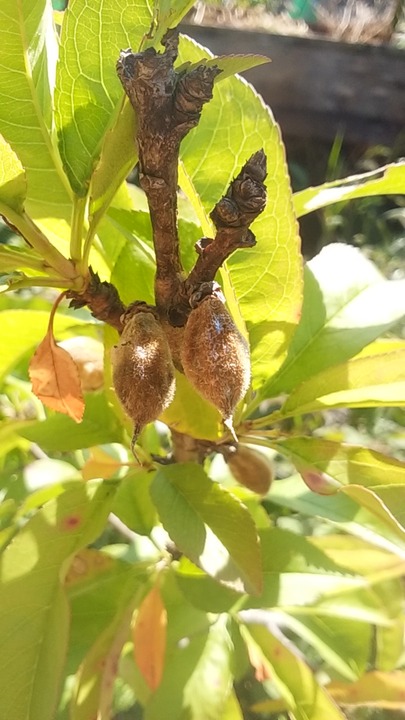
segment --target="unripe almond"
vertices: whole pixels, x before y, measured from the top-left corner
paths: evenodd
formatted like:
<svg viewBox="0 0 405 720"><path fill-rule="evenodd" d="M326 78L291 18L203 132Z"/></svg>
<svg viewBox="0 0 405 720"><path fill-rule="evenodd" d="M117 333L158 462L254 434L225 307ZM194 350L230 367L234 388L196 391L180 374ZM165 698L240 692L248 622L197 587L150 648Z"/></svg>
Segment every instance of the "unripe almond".
<svg viewBox="0 0 405 720"><path fill-rule="evenodd" d="M139 307L123 317L124 327L119 343L113 347L111 353L113 383L117 395L128 416L134 421L133 446L138 435L146 424L155 420L172 401L175 391L174 367L165 334L156 315L141 303Z"/></svg>
<svg viewBox="0 0 405 720"><path fill-rule="evenodd" d="M263 495L267 493L271 485L273 474L272 466L268 458L261 452L246 446L239 443L234 452L229 451L225 454L225 458L234 477L238 482L254 492Z"/></svg>
<svg viewBox="0 0 405 720"><path fill-rule="evenodd" d="M189 302L194 305L185 327L182 347L181 358L185 374L198 392L218 409L222 416L224 424L235 437L232 422L233 411L244 396L250 384L250 360L248 344L235 325L224 305L224 299L221 293L214 287L210 294L201 296L196 292ZM217 284L207 283L212 286Z"/></svg>

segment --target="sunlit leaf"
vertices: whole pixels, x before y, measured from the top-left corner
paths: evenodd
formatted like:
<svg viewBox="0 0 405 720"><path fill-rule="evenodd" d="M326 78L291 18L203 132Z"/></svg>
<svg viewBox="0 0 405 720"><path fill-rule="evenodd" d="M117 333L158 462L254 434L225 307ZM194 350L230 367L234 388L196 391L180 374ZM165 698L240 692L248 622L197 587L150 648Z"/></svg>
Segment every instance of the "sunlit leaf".
<svg viewBox="0 0 405 720"><path fill-rule="evenodd" d="M405 541L405 486L394 488L394 493L391 493L391 508L387 507L384 490L391 490L391 488L379 488L369 489L365 487L354 485L349 485L341 489L341 492L348 496L364 507L381 521L389 527L391 531L398 535L401 540Z"/></svg>
<svg viewBox="0 0 405 720"><path fill-rule="evenodd" d="M240 591L244 590L256 594L260 591L262 583L260 548L256 531L249 512L239 501L224 489L210 480L199 466L191 463L170 467L159 468L151 487L151 494L165 528L178 548L194 562L219 581Z"/></svg>
<svg viewBox="0 0 405 720"><path fill-rule="evenodd" d="M27 210L34 217L46 217L52 213L60 217L69 216L69 187L63 171L57 149L53 146L51 110L53 86L57 53L57 40L52 17L52 8L50 0L33 0L29 2L1 0L0 5L1 24L0 37L0 132L11 146L26 170L27 182Z"/></svg>
<svg viewBox="0 0 405 720"><path fill-rule="evenodd" d="M381 518L366 507L361 506L346 494L345 489L334 495L328 496L316 494L307 489L300 476L296 475L284 480L281 480L274 484L271 490L271 502L311 517L321 518L333 524L333 526L364 540L369 543L392 553L397 558L405 559L405 544L402 540L402 531L398 529L398 524L394 522L393 526L387 518ZM365 488L357 487L360 492L364 490L369 493ZM394 485L393 489L395 494L396 490Z"/></svg>
<svg viewBox="0 0 405 720"><path fill-rule="evenodd" d="M121 49L132 46L136 51L144 34L150 28L151 18L149 7L138 0L107 0L103 4L103 11L84 0L73 0L64 14L55 95L56 119L60 150L65 168L73 189L79 195L86 194L91 175L98 159L104 135L114 120L114 115L122 103L123 90L116 74L115 66Z"/></svg>
<svg viewBox="0 0 405 720"><path fill-rule="evenodd" d="M276 618L278 625L291 631L299 638L304 641L318 653L319 657L346 679L355 681L367 667L372 648L373 636L373 627L368 622L358 621L347 618L343 621L340 617L316 615L295 614L290 610L286 612L277 611ZM378 626L374 632L385 631L392 629L385 626Z"/></svg>
<svg viewBox="0 0 405 720"><path fill-rule="evenodd" d="M355 198L392 194L405 194L405 162L401 160L373 171L322 184L317 187L311 187L299 192L294 195L294 205L298 217L307 213L334 203Z"/></svg>
<svg viewBox="0 0 405 720"><path fill-rule="evenodd" d="M327 369L300 384L290 395L282 407L280 413L282 417L305 413L332 407L356 407L399 406L405 404L405 351L399 350L388 353L357 358Z"/></svg>
<svg viewBox="0 0 405 720"><path fill-rule="evenodd" d="M90 207L91 225L95 228L109 206L119 187L125 180L137 161L137 153L135 141L136 123L135 113L127 97L122 97L120 109L113 123L107 130L104 136L98 161L96 165L91 179L90 194Z"/></svg>
<svg viewBox="0 0 405 720"><path fill-rule="evenodd" d="M46 450L60 452L80 449L113 442L122 442L124 430L108 403L104 393L93 393L87 395L83 419L80 425L67 416L56 414L49 417L44 421L32 423L29 427L22 428L20 434L29 440L38 444Z"/></svg>
<svg viewBox="0 0 405 720"><path fill-rule="evenodd" d="M37 346L45 334L49 319L49 312L41 310L25 309L11 309L0 312L0 319L2 331L2 350L0 356L0 375L4 375L16 364L27 351ZM81 333L86 322L78 318L59 313L55 319L55 334L61 339L67 336L68 328L80 327Z"/></svg>
<svg viewBox="0 0 405 720"><path fill-rule="evenodd" d="M329 684L327 689L338 703L351 706L357 705L371 707L403 710L404 706L404 702L405 672L400 671L390 673L376 672L369 672L355 682L350 684L336 681Z"/></svg>
<svg viewBox="0 0 405 720"><path fill-rule="evenodd" d="M318 471L321 476L326 472L325 483L330 492L336 492L341 485L354 484L369 487L376 485L405 485L405 464L400 461L367 448L339 443L315 437L302 437L296 436L271 443L280 452L290 458L300 472ZM336 483L332 483L332 479L336 479Z"/></svg>
<svg viewBox="0 0 405 720"><path fill-rule="evenodd" d="M55 715L55 708L60 688L68 640L69 615L66 595L61 583L63 576L61 569L69 557L100 534L110 510L114 487L96 483L84 485L74 482L70 489L43 507L24 525L0 558L2 611L0 621L0 633L2 650L0 680L0 691L2 699L2 711L9 720L20 720L25 717L34 720L52 720Z"/></svg>
<svg viewBox="0 0 405 720"><path fill-rule="evenodd" d="M221 416L214 406L206 401L193 387L184 375L176 370L176 393L173 401L165 411L161 414L160 419L168 425L178 431L196 438L208 440L216 440L223 434Z"/></svg>
<svg viewBox="0 0 405 720"><path fill-rule="evenodd" d="M19 159L8 143L4 139L0 134L0 212L6 213L5 208L9 207L13 210L18 213L22 212L26 194L26 178L24 169Z"/></svg>
<svg viewBox="0 0 405 720"><path fill-rule="evenodd" d="M213 100L204 107L200 123L183 141L181 151L180 184L194 206L205 235L212 235L212 225L208 215L231 181L252 154L262 147L267 155L268 171L268 200L265 212L256 220L252 227L257 239L257 247L235 252L227 262L227 271L221 273L229 307L237 322L243 329L243 320L248 328L252 352L253 383L257 387L279 368L287 352L287 344L295 329L300 314L302 291L302 272L296 223L293 215L292 200L285 160L285 155L278 128L270 111L251 87L241 78L232 77L216 83ZM180 59L195 62L210 56L209 52L190 40L182 38Z"/></svg>
<svg viewBox="0 0 405 720"><path fill-rule="evenodd" d="M319 685L314 674L310 668L298 653L294 651L283 636L278 637L264 626L251 624L243 626L243 634L248 645L252 645L255 650L260 654L263 664L281 696L286 703L290 716L296 720L344 720L345 717L326 690Z"/></svg>
<svg viewBox="0 0 405 720"><path fill-rule="evenodd" d="M371 591L368 584L368 580L339 565L319 548L315 549L307 539L278 528L271 528L260 532L262 546L264 586L263 593L257 598L247 596L239 606L245 608L293 608L298 612L346 618L387 625L397 609L397 598L393 597L391 603L387 603L385 596L378 593L375 588Z"/></svg>
<svg viewBox="0 0 405 720"><path fill-rule="evenodd" d="M387 330L405 314L405 281L387 281L370 261L356 248L338 243L333 243L323 248L321 252L307 264L304 277L304 299L300 323L288 350L288 357L278 373L266 383L266 392L272 396L291 391L301 382L330 366L336 365L352 357Z"/></svg>
<svg viewBox="0 0 405 720"><path fill-rule="evenodd" d="M392 671L401 666L403 651L403 642L405 627L405 619L402 612L397 619L393 621L391 625L387 627L381 627L376 628L375 639L375 654L374 667L379 670L386 671Z"/></svg>

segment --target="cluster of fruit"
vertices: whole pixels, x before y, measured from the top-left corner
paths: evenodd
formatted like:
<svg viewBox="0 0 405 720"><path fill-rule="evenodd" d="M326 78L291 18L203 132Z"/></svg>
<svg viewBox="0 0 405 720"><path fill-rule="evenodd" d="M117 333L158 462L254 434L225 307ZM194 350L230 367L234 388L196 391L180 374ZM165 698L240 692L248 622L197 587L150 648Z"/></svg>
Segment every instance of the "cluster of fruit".
<svg viewBox="0 0 405 720"><path fill-rule="evenodd" d="M234 436L232 417L236 406L246 393L250 382L250 361L248 344L237 328L225 306L225 299L217 283L211 282L202 284L190 297L190 313L181 336L180 358L183 372L200 395L214 405L220 412L225 425ZM157 419L173 400L175 389L175 373L172 355L164 327L155 308L142 302L134 302L122 316L123 330L119 342L112 350L113 382L117 396L134 425L133 444L145 424Z"/></svg>

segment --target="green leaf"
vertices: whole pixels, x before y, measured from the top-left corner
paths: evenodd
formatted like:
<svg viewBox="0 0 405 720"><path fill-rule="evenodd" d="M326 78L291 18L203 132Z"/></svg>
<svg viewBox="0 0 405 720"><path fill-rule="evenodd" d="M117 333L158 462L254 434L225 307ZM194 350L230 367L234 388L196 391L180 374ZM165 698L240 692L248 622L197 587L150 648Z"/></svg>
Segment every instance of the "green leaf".
<svg viewBox="0 0 405 720"><path fill-rule="evenodd" d="M228 587L221 585L194 564L187 558L183 556L176 570L176 579L179 587L182 593L189 603L195 607L211 613L219 613L228 612L235 605L240 602L240 594Z"/></svg>
<svg viewBox="0 0 405 720"><path fill-rule="evenodd" d="M22 213L26 194L26 178L24 169L19 159L8 143L4 139L0 134L0 211L6 215L5 208L9 207L18 213Z"/></svg>
<svg viewBox="0 0 405 720"><path fill-rule="evenodd" d="M137 152L135 140L136 126L136 119L134 111L127 97L123 97L115 119L104 135L99 160L95 168L91 179L90 198L91 232L95 229L114 197L118 189L127 177L137 161Z"/></svg>
<svg viewBox="0 0 405 720"><path fill-rule="evenodd" d="M0 360L0 377L8 372L21 358L29 350L37 346L45 335L49 319L49 312L40 310L22 309L6 310L0 313L2 332L2 350ZM58 313L55 319L55 334L59 340L66 336L68 329L87 324L79 318Z"/></svg>
<svg viewBox="0 0 405 720"><path fill-rule="evenodd" d="M115 498L113 511L127 527L139 534L148 536L153 528L157 523L156 510L150 498L150 487L154 474L148 471L142 471L140 472L130 472L121 481Z"/></svg>
<svg viewBox="0 0 405 720"><path fill-rule="evenodd" d="M369 661L371 650L371 644L373 640L373 628L368 622L360 622L347 618L343 622L341 618L327 617L321 615L303 616L290 611L286 613L277 613L278 624L294 632L296 636L310 645L328 665L348 680L356 680L366 669ZM379 626L374 631L390 631L391 628Z"/></svg>
<svg viewBox="0 0 405 720"><path fill-rule="evenodd" d="M69 203L70 190L62 168L59 156L52 139L52 119L51 115L53 84L57 54L57 40L53 24L51 0L35 0L31 2L0 0L1 25L0 34L0 131L15 153L26 170L28 192L26 210L34 217L47 217L50 212L58 217L69 216Z"/></svg>
<svg viewBox="0 0 405 720"><path fill-rule="evenodd" d="M151 24L150 6L137 0L104 0L101 6L96 7L85 0L73 0L64 15L55 94L56 121L60 150L66 172L73 189L78 195L86 195L90 179L99 156L105 134L114 121L122 103L123 91L115 69L120 50L131 46L136 50Z"/></svg>
<svg viewBox="0 0 405 720"><path fill-rule="evenodd" d="M325 370L303 382L292 392L280 410L281 418L333 407L361 407L400 406L405 404L405 351L398 350L390 353L357 358Z"/></svg>
<svg viewBox="0 0 405 720"><path fill-rule="evenodd" d="M217 580L234 589L256 594L261 591L262 579L260 548L258 538L251 516L243 504L220 486L209 479L200 466L190 463L171 467L159 468L151 486L151 495L159 513L162 523L179 550L183 552L196 564Z"/></svg>
<svg viewBox="0 0 405 720"><path fill-rule="evenodd" d="M375 641L375 654L374 665L376 669L386 671L393 671L401 665L403 650L403 642L405 627L405 619L402 615L388 627L381 627L376 628Z"/></svg>
<svg viewBox="0 0 405 720"><path fill-rule="evenodd" d="M355 484L370 487L383 484L392 485L405 485L405 464L400 461L377 452L371 449L350 445L346 445L315 437L302 437L296 436L271 443L273 447L283 454L290 458L299 471L310 471L313 467L321 473L325 473L337 481L335 491L341 485ZM333 492L332 482L329 486ZM324 480L328 484L328 477Z"/></svg>
<svg viewBox="0 0 405 720"><path fill-rule="evenodd" d="M399 671L392 673L387 673L374 671L364 675L357 682L350 684L339 682L333 682L329 684L328 690L337 702L347 705L354 706L381 708L403 711L404 704L404 694L403 690L405 681L405 672Z"/></svg>
<svg viewBox="0 0 405 720"><path fill-rule="evenodd" d="M104 552L94 549L85 548L76 555L69 569L65 584L71 612L70 640L67 663L67 674L74 674L97 639L114 621L115 617L123 610L136 591L139 583L147 581L147 572L144 566L140 564L133 565L111 557Z"/></svg>
<svg viewBox="0 0 405 720"><path fill-rule="evenodd" d="M316 187L311 187L294 194L294 204L296 213L299 217L319 208L341 201L370 196L392 194L405 194L405 162L403 160L390 164L373 171L348 177L344 179L326 183Z"/></svg>
<svg viewBox="0 0 405 720"><path fill-rule="evenodd" d="M38 444L43 448L49 451L65 452L113 442L122 442L124 431L116 416L111 409L103 392L86 395L86 405L83 419L81 423L77 423L67 416L58 413L52 414L44 421L38 422L20 430L20 434L29 440Z"/></svg>
<svg viewBox="0 0 405 720"><path fill-rule="evenodd" d="M300 476L296 475L273 484L270 497L272 503L286 507L294 511L311 517L322 518L333 524L333 526L362 539L366 542L388 551L403 561L405 557L405 544L402 540L402 535L395 524L391 525L368 508L360 506L357 501L346 495L345 489L335 495L326 496L311 492L304 484ZM366 490L358 486L359 490Z"/></svg>
<svg viewBox="0 0 405 720"><path fill-rule="evenodd" d="M371 490L367 488L355 485L350 485L345 487L341 490L344 494L353 499L359 504L368 510L386 525L394 533L403 541L405 541L405 486L380 487L376 487Z"/></svg>
<svg viewBox="0 0 405 720"><path fill-rule="evenodd" d="M293 651L284 636L274 634L265 626L249 624L242 627L244 637L248 647L252 647L253 653L265 668L266 675L272 679L279 693L287 705L289 713L294 720L344 720L345 717L334 702L326 690L319 685L314 674L298 653Z"/></svg>
<svg viewBox="0 0 405 720"><path fill-rule="evenodd" d="M213 405L207 402L193 387L186 377L181 373L176 370L176 391L174 399L167 409L163 412L160 418L164 423L182 433L187 434L197 439L216 440L223 434L223 428L220 414Z"/></svg>
<svg viewBox="0 0 405 720"><path fill-rule="evenodd" d="M233 178L252 154L262 147L267 155L268 171L267 187L268 199L266 209L251 227L257 238L257 247L235 252L227 262L227 271L222 273L225 292L231 312L240 326L246 323L251 343L253 382L256 388L283 363L288 344L298 322L302 296L302 262L284 151L278 127L268 109L250 85L240 78L232 77L216 84L213 98L204 108L199 125L184 139L181 148L180 184L194 206L205 235L212 236L213 230L208 214L225 191ZM180 59L194 63L211 56L208 51L188 39L182 38Z"/></svg>
<svg viewBox="0 0 405 720"><path fill-rule="evenodd" d="M349 359L386 331L405 314L405 281L387 281L374 265L356 248L335 242L325 247L316 257L307 264L305 272L304 297L301 320L288 351L288 357L276 376L266 383L266 392L274 397L282 392L289 392L305 379L329 367Z"/></svg>
<svg viewBox="0 0 405 720"><path fill-rule="evenodd" d="M273 528L260 532L262 545L264 586L262 595L258 598L247 598L240 604L245 608L295 608L295 612L346 618L387 625L398 608L394 602L386 604L375 589L370 590L368 580L337 564L319 548L315 548L307 539L284 530Z"/></svg>
<svg viewBox="0 0 405 720"><path fill-rule="evenodd" d="M94 644L84 659L78 671L72 691L71 708L70 716L71 720L87 720L91 717L99 717L106 720L112 716L112 707L114 686L121 650L128 637L132 615L135 608L141 597L140 591L134 596L132 587L132 599L127 601L126 607L122 607L122 598L119 598L119 603L112 621L98 636Z"/></svg>
<svg viewBox="0 0 405 720"><path fill-rule="evenodd" d="M35 270L43 271L44 261L37 253L33 252L27 248L23 250L16 247L0 246L0 268L2 272L6 272L14 270L19 270L29 268Z"/></svg>
<svg viewBox="0 0 405 720"><path fill-rule="evenodd" d="M194 628L188 628L188 641L180 651L168 651L162 683L156 692L152 695L145 708L145 720L159 720L167 715L167 708L170 707L170 720L180 720L185 717L195 720L222 720L225 707L232 688L231 659L232 645L226 623L226 617L222 616L203 634L201 630L197 633Z"/></svg>
<svg viewBox="0 0 405 720"><path fill-rule="evenodd" d="M189 715L196 720L204 720L208 718L222 720L224 711L232 686L231 660L232 650L232 645L228 630L226 617L222 614L211 627L209 633L205 647L194 672L184 690L184 705Z"/></svg>
<svg viewBox="0 0 405 720"><path fill-rule="evenodd" d="M147 213L139 212L129 213L123 210L110 209L108 219L120 236L125 239L125 243L117 256L111 277L111 281L116 287L123 302L128 303L134 301L135 297L150 303L154 303L154 279L156 267L153 249L149 246L150 229L150 219Z"/></svg>
<svg viewBox="0 0 405 720"><path fill-rule="evenodd" d="M1 584L2 611L0 621L0 633L2 652L0 679L0 691L2 699L2 711L9 720L20 720L25 717L34 720L53 720L67 651L69 616L66 595L61 582L66 561L83 546L96 538L102 530L111 507L114 490L114 486L100 483L89 483L85 485L74 483L71 488L37 512L18 533L1 557Z"/></svg>

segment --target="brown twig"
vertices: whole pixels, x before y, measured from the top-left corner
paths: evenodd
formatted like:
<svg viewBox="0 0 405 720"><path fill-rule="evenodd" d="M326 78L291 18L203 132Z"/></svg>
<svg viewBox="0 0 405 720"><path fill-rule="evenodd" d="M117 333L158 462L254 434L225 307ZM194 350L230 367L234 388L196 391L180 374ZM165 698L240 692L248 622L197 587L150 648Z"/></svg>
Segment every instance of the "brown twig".
<svg viewBox="0 0 405 720"><path fill-rule="evenodd" d="M186 287L189 294L203 282L208 282L214 280L216 274L224 262L236 249L253 247L256 243L255 236L248 227L264 209L266 202L266 190L264 184L266 176L266 157L262 149L253 155L246 163L239 174L232 182L227 192L216 205L211 213L211 217L218 231L214 239L203 238L196 247L199 256L194 267L186 281Z"/></svg>
<svg viewBox="0 0 405 720"><path fill-rule="evenodd" d="M165 47L164 53L157 53L152 47L137 55L130 50L122 51L117 64L117 73L138 117L137 141L139 154L140 182L147 196L150 211L156 257L155 297L158 310L162 316L170 317L171 310L179 301L184 290L183 273L180 259L177 223L177 197L178 159L180 143L190 129L197 125L203 105L211 98L214 80L220 70L215 67L200 66L189 72L177 73L173 67L178 48L178 34L169 30L162 43Z"/></svg>
<svg viewBox="0 0 405 720"><path fill-rule="evenodd" d="M121 334L123 327L121 321L121 317L126 309L119 296L116 287L108 282L102 282L97 274L89 267L90 279L86 289L83 293L68 291L65 295L71 299L70 306L76 309L78 309L87 305L95 318L112 326Z"/></svg>

